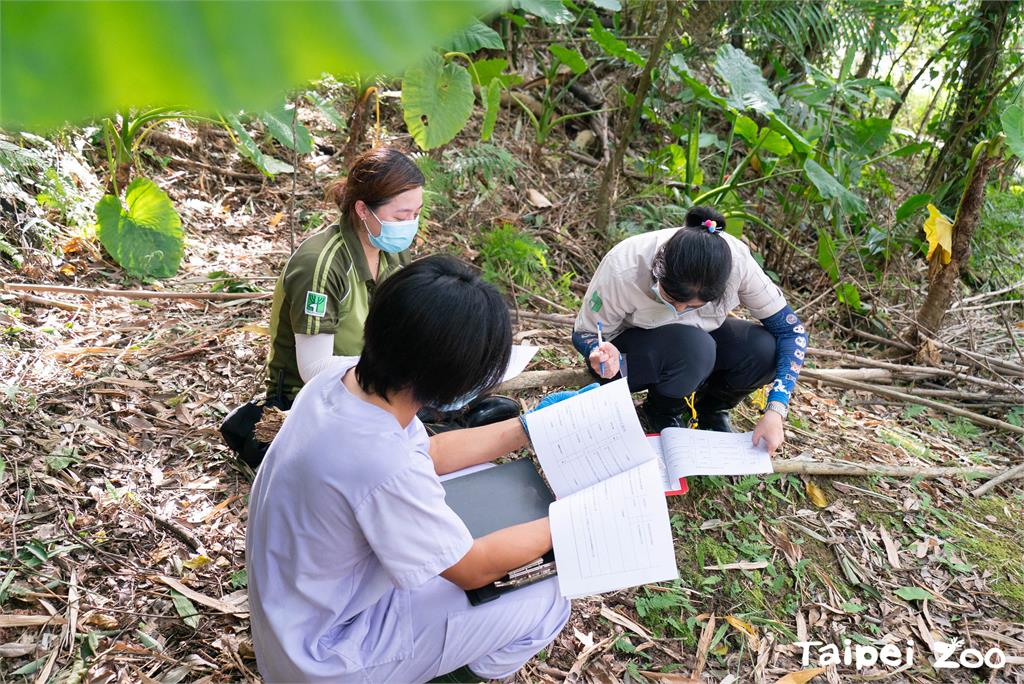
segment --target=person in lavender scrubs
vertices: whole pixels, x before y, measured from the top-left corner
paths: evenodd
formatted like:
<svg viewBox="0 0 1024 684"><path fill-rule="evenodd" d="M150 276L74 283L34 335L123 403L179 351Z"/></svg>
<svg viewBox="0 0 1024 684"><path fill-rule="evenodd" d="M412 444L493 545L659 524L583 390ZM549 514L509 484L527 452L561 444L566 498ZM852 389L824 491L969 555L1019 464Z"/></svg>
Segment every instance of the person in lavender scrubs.
<svg viewBox="0 0 1024 684"><path fill-rule="evenodd" d="M545 554L552 546L548 518L503 529L475 540L446 502L438 476L489 461L525 446L529 440L519 419L428 436L415 413L422 407L447 405L497 386L507 365L512 338L508 310L498 292L457 259L437 255L416 262L384 281L373 301L365 326L362 356L338 358L302 389L256 476L250 495L246 551L253 640L260 672L268 682L420 682L467 666L477 677L496 679L510 676L555 638L569 617L570 605L551 578L473 607L464 591L480 587Z"/></svg>

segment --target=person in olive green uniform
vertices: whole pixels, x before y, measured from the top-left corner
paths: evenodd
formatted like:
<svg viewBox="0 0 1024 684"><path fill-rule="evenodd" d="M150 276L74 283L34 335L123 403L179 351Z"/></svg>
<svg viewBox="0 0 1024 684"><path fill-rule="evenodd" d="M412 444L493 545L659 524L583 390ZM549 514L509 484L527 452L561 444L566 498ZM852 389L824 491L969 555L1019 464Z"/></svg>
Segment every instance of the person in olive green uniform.
<svg viewBox="0 0 1024 684"><path fill-rule="evenodd" d="M409 262L408 251L417 234L422 206L424 177L411 158L394 149L377 148L358 155L346 177L332 183L325 193L340 209L339 222L304 241L290 258L276 284L271 313L271 347L266 366L266 402L251 401L230 413L220 428L226 443L254 468L260 463L268 445L255 439L254 430L266 405L288 410L301 388L337 356L359 356L363 346L363 329L372 296L380 282ZM465 412L456 414L461 427L481 425L518 415L519 404L503 397L485 397L475 400ZM453 414L442 411L420 417L427 421L453 426ZM447 411L457 411L462 406L450 406Z"/></svg>
<svg viewBox="0 0 1024 684"><path fill-rule="evenodd" d="M300 389L334 356L358 356L362 349L363 328L374 287L408 261L408 250L417 234L423 199L424 177L412 160L395 149L377 148L357 156L346 178L336 181L327 187L327 196L341 211L338 223L304 241L288 261L276 284L271 316L271 348L267 364L267 403L287 410Z"/></svg>
<svg viewBox="0 0 1024 684"><path fill-rule="evenodd" d="M288 408L301 387L313 376L320 360L334 356L359 356L363 345L363 324L369 311L369 301L379 282L395 272L408 262L408 252L391 253L379 250L377 272L371 273L366 246L351 226L341 222L305 241L291 257L276 284L271 313L271 348L267 363L266 387L268 399L281 408ZM296 350L302 350L302 367ZM330 337L319 344L318 336Z"/></svg>

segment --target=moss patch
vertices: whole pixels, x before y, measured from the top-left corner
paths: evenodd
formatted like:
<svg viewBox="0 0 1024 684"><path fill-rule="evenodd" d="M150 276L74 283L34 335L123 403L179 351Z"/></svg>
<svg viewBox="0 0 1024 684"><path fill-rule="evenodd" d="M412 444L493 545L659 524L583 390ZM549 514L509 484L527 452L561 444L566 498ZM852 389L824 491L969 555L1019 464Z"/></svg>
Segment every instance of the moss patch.
<svg viewBox="0 0 1024 684"><path fill-rule="evenodd" d="M947 529L948 536L963 553L966 560L992 573L994 577L989 583L992 591L1002 598L1015 614L1010 617L1020 619L1024 614L1024 536L1020 535L1024 527L1024 503L1019 499L1007 499L996 496L990 496L977 500L966 496L962 502L961 514Z"/></svg>

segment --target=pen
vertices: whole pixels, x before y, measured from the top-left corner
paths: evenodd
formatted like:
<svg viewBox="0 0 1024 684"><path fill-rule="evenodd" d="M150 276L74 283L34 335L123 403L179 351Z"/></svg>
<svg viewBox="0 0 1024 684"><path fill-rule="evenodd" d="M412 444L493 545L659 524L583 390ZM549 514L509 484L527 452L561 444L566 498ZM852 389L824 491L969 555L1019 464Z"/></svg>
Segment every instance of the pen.
<svg viewBox="0 0 1024 684"><path fill-rule="evenodd" d="M602 344L603 346L602 328L602 324L600 320L597 321L598 346L599 350ZM604 362L600 362L599 369L600 367L600 373L602 377L604 376L605 368Z"/></svg>

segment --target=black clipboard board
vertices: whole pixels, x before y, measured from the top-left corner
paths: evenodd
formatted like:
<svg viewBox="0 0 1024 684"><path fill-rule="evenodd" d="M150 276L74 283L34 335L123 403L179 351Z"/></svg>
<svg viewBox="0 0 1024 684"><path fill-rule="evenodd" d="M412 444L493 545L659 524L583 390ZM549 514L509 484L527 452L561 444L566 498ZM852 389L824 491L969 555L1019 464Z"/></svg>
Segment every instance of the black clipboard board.
<svg viewBox="0 0 1024 684"><path fill-rule="evenodd" d="M463 520L474 539L506 527L539 519L548 516L548 507L555 497L530 459L524 458L444 481L447 505ZM521 587L498 588L492 583L483 587L466 592L471 604L478 605L498 598L503 594ZM553 551L549 551L542 559L545 563L554 561Z"/></svg>

